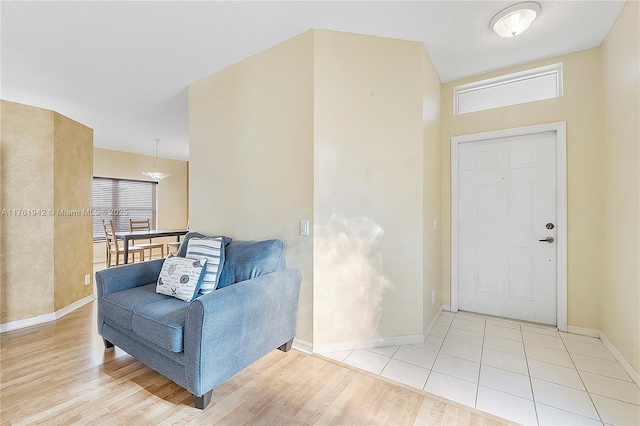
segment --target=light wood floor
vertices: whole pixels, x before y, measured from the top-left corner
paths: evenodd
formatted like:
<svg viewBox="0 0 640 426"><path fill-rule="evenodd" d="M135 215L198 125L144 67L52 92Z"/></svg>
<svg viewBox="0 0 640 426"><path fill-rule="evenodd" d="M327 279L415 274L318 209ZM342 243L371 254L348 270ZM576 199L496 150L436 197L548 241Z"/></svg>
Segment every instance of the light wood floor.
<svg viewBox="0 0 640 426"><path fill-rule="evenodd" d="M96 331L95 320L95 304L91 303L54 322L1 334L0 420L2 424L107 424L111 425L200 424L275 424L279 425L300 424L401 424L489 425L507 423L491 416L385 380L320 357L307 355L294 350L285 353L275 350L215 389L211 403L204 411L193 408L190 393L142 364L119 349L105 350Z"/></svg>

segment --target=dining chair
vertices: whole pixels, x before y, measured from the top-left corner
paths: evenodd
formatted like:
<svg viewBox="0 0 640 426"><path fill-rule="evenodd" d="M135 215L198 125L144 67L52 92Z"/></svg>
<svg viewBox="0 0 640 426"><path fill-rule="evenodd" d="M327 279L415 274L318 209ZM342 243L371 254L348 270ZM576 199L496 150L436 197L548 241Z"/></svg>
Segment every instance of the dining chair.
<svg viewBox="0 0 640 426"><path fill-rule="evenodd" d="M149 258L151 259L153 256L153 249L160 249L161 253L161 257L164 258L164 243L153 243L150 238L144 243L139 243L134 241L134 245L149 250ZM137 220L129 219L130 225L130 231L146 231L150 230L150 221L148 218L144 220Z"/></svg>
<svg viewBox="0 0 640 426"><path fill-rule="evenodd" d="M113 222L110 218L109 220L102 220L102 222L105 234L105 238L107 246L107 257L106 266L108 267L120 265L120 254L124 255L123 249L120 245L115 235L113 224ZM128 252L131 257L131 263L135 262L135 254L138 253L140 261L144 261L144 248L133 245L128 247ZM115 254L115 264L111 265L111 261Z"/></svg>
<svg viewBox="0 0 640 426"><path fill-rule="evenodd" d="M171 254L176 255L179 250L180 246L182 242L181 241L178 241L174 242L170 242L166 243L167 251L167 257L171 252ZM189 221L187 221L187 230L189 230Z"/></svg>
<svg viewBox="0 0 640 426"><path fill-rule="evenodd" d="M179 249L181 242L177 241L179 242L168 242L166 243L167 251L167 255L170 253L175 255Z"/></svg>

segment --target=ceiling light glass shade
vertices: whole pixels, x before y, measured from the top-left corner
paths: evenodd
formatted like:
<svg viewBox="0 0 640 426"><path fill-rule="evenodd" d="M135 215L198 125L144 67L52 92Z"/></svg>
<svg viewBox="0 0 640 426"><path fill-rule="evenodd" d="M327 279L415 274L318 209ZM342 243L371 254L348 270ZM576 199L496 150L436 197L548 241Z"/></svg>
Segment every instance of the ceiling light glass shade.
<svg viewBox="0 0 640 426"><path fill-rule="evenodd" d="M153 172L142 172L142 174L147 176L153 180L158 181L167 177L170 176L170 173L155 171Z"/></svg>
<svg viewBox="0 0 640 426"><path fill-rule="evenodd" d="M524 2L508 7L496 15L490 22L490 26L496 33L502 37L513 37L520 34L528 29L531 24L540 12L541 8L539 4L534 2Z"/></svg>
<svg viewBox="0 0 640 426"><path fill-rule="evenodd" d="M154 139L156 144L155 166L155 170L153 171L145 171L141 173L155 181L158 181L163 179L171 175L172 174L160 171L159 172L158 165L158 143L161 139Z"/></svg>

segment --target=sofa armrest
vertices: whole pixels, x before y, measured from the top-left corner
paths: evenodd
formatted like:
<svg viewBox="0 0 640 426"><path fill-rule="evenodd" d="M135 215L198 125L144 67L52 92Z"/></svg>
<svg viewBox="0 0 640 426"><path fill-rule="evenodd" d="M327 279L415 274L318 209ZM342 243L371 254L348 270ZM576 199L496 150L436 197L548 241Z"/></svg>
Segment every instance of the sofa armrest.
<svg viewBox="0 0 640 426"><path fill-rule="evenodd" d="M104 295L148 284L157 281L159 275L164 261L163 258L154 260L117 266L98 271L95 273L98 301Z"/></svg>
<svg viewBox="0 0 640 426"><path fill-rule="evenodd" d="M196 395L202 395L258 359L295 337L299 294L302 277L298 270L286 269L276 271L211 292L196 299L189 305L184 331L185 357L187 389Z"/></svg>

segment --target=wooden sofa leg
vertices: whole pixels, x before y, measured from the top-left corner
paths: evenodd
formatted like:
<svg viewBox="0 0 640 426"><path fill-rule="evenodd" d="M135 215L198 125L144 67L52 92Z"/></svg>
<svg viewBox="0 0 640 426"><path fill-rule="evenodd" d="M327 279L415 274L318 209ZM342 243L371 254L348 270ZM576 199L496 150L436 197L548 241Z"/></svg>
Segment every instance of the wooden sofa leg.
<svg viewBox="0 0 640 426"><path fill-rule="evenodd" d="M291 349L293 341L293 338L287 342L279 347L278 349L284 352L288 352Z"/></svg>
<svg viewBox="0 0 640 426"><path fill-rule="evenodd" d="M213 389L204 394L204 395L198 397L198 396L192 394L195 408L203 410L208 406L211 400Z"/></svg>
<svg viewBox="0 0 640 426"><path fill-rule="evenodd" d="M104 345L106 350L107 349L114 347L114 344L109 341L105 339L103 339Z"/></svg>

